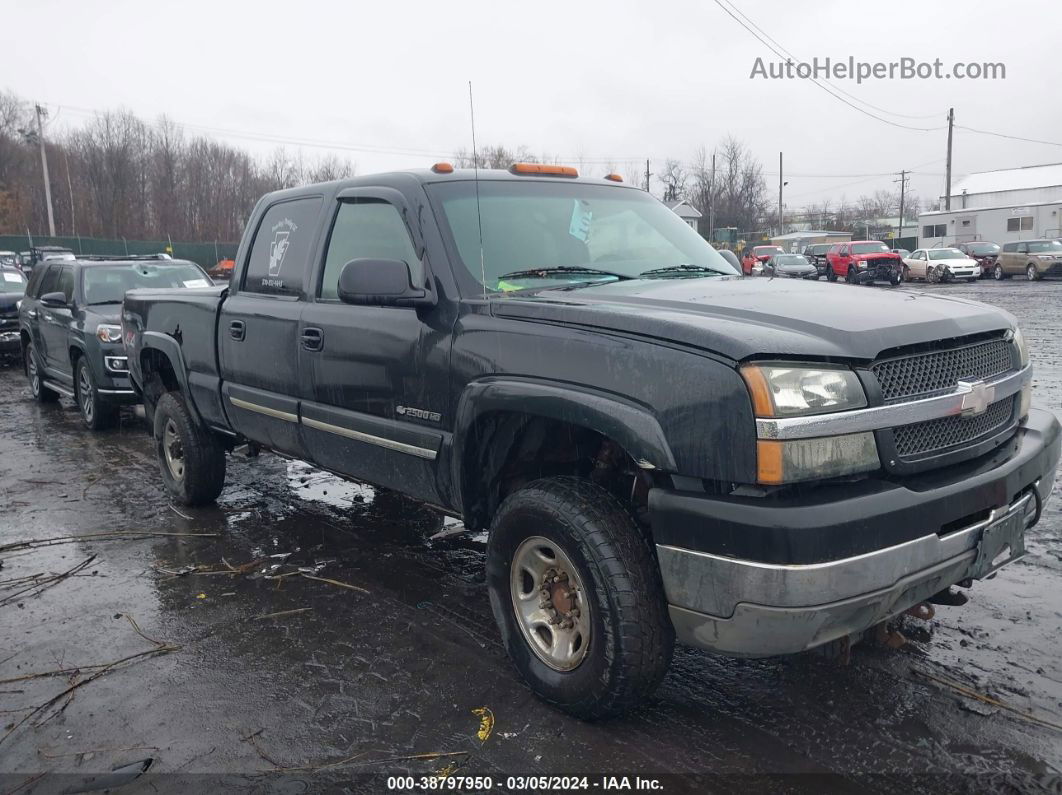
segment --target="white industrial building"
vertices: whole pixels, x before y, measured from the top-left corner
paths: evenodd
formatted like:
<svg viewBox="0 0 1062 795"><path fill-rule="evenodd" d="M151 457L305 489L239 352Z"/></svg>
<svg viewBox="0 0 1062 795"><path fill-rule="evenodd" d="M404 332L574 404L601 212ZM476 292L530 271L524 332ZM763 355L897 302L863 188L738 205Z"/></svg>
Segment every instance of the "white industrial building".
<svg viewBox="0 0 1062 795"><path fill-rule="evenodd" d="M1015 240L1062 237L1062 164L1043 165L970 174L955 184L951 196L951 209L920 213L918 227L919 247L947 246L975 240L984 240L999 243ZM946 204L941 196L941 207Z"/></svg>

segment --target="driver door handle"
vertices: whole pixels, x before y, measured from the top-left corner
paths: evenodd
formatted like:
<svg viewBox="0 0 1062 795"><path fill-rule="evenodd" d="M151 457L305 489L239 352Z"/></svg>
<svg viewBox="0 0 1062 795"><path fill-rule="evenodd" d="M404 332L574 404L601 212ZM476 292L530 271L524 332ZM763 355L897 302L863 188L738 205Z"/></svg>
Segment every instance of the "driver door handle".
<svg viewBox="0 0 1062 795"><path fill-rule="evenodd" d="M245 337L245 325L243 321L235 320L230 323L230 334L231 338L237 341L242 341Z"/></svg>
<svg viewBox="0 0 1062 795"><path fill-rule="evenodd" d="M301 336L303 348L310 351L320 351L323 347L323 334L322 330L318 328L309 327L304 329Z"/></svg>

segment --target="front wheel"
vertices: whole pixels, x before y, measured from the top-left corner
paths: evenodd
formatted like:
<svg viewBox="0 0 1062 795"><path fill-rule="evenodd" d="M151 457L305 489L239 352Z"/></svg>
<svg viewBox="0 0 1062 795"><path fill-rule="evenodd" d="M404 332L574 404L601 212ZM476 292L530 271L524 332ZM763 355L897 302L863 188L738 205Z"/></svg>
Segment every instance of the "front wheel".
<svg viewBox="0 0 1062 795"><path fill-rule="evenodd" d="M899 286L902 282L905 274L901 271L896 271L891 273L889 279L889 283L893 286Z"/></svg>
<svg viewBox="0 0 1062 795"><path fill-rule="evenodd" d="M675 638L653 549L631 516L609 492L589 481L561 476L536 481L509 495L499 508L492 525L487 552L487 581L492 609L510 658L531 689L545 701L581 719L595 719L619 714L639 704L657 688L670 663Z"/></svg>
<svg viewBox="0 0 1062 795"><path fill-rule="evenodd" d="M1003 269L1001 265L997 263L992 271L992 275L995 281L1002 281L1005 277Z"/></svg>
<svg viewBox="0 0 1062 795"><path fill-rule="evenodd" d="M858 271L854 267L850 265L847 270L845 279L847 283L852 284L858 283Z"/></svg>
<svg viewBox="0 0 1062 795"><path fill-rule="evenodd" d="M78 358L75 370L76 399L83 423L91 430L102 430L110 427L116 422L118 411L116 407L101 399L93 379L90 367L86 358L82 356Z"/></svg>
<svg viewBox="0 0 1062 795"><path fill-rule="evenodd" d="M212 433L195 422L179 393L167 392L160 398L155 409L153 430L156 450L165 487L175 501L187 507L212 503L223 489L226 469L225 451Z"/></svg>
<svg viewBox="0 0 1062 795"><path fill-rule="evenodd" d="M1039 273L1035 266L1033 264L1029 264L1026 270L1026 274L1027 280L1031 282L1036 281L1040 278Z"/></svg>

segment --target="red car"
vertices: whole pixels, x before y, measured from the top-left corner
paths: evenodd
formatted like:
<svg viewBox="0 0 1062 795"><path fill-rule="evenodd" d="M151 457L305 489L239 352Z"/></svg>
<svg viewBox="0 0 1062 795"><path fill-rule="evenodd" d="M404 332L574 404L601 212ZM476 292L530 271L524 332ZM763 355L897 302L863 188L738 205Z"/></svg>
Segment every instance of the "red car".
<svg viewBox="0 0 1062 795"><path fill-rule="evenodd" d="M852 241L833 245L827 253L827 279L834 282L840 277L853 284L870 284L877 280L886 281L895 286L901 284L903 273L903 263L900 255L891 251L887 245L879 241Z"/></svg>
<svg viewBox="0 0 1062 795"><path fill-rule="evenodd" d="M998 244L987 241L971 241L957 244L956 248L969 257L976 260L981 266L982 278L987 278L994 272L995 264L1001 249Z"/></svg>
<svg viewBox="0 0 1062 795"><path fill-rule="evenodd" d="M777 254L784 254L785 252L781 247L773 245L761 245L746 249L742 259L742 270L745 275L751 275L753 271L753 267L757 265L763 266L771 257Z"/></svg>

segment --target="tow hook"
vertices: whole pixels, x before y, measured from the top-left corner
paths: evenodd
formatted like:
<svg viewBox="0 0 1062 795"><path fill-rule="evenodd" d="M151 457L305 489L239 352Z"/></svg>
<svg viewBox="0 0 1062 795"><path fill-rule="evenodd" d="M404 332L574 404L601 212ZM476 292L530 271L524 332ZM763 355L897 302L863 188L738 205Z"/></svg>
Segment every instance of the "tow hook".
<svg viewBox="0 0 1062 795"><path fill-rule="evenodd" d="M874 641L877 645L893 649L898 649L906 644L907 638L900 632L889 627L888 622L881 622L873 628L874 636Z"/></svg>

